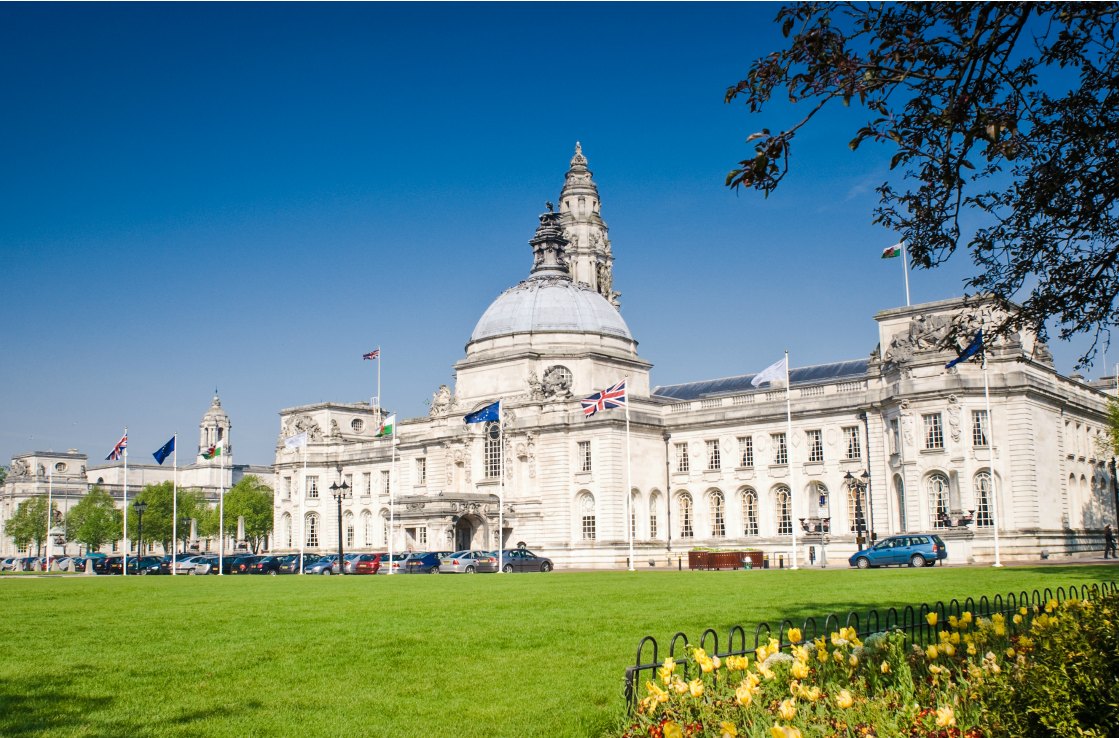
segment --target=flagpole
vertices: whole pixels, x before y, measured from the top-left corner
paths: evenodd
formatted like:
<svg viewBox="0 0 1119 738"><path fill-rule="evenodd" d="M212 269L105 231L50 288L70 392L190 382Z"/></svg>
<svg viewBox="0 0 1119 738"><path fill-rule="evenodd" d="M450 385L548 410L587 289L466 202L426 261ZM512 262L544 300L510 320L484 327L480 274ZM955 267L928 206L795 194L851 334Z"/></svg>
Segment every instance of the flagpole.
<svg viewBox="0 0 1119 738"><path fill-rule="evenodd" d="M906 305L908 308L911 304L910 299L910 291L908 275L908 257L905 243L903 239L901 243L902 252L903 274L904 274L906 298Z"/></svg>
<svg viewBox="0 0 1119 738"><path fill-rule="evenodd" d="M46 548L46 563L43 571L50 571L51 545L51 538L50 531L52 520L51 510L53 494L53 464L48 467L48 500L47 511Z"/></svg>
<svg viewBox="0 0 1119 738"><path fill-rule="evenodd" d="M499 442L499 468L500 472L499 499L498 549L499 555L499 573L504 573L503 554L504 547L503 534L504 486L505 486L505 451L503 429L502 399L499 399L498 404Z"/></svg>
<svg viewBox="0 0 1119 738"><path fill-rule="evenodd" d="M305 511L307 468L307 440L304 441L303 448L302 494L300 496L299 508L300 514L299 571L300 575L304 574L305 560L304 549L306 537L305 534L306 520Z"/></svg>
<svg viewBox="0 0 1119 738"><path fill-rule="evenodd" d="M176 570L177 556L178 529L177 524L177 433L173 435L173 529L172 542L172 559L171 572L173 576L177 574Z"/></svg>
<svg viewBox="0 0 1119 738"><path fill-rule="evenodd" d="M394 427L392 431L391 448L390 489L390 519L388 549L389 550L388 567L389 567L388 574L392 575L394 571L395 506L395 488L397 481L397 462L396 458L397 444L397 429ZM378 407L380 402L378 398Z"/></svg>
<svg viewBox="0 0 1119 738"><path fill-rule="evenodd" d="M377 357L376 361L377 369L376 404L378 413L377 422L380 423L381 389L381 348L378 344L377 351Z"/></svg>
<svg viewBox="0 0 1119 738"><path fill-rule="evenodd" d="M129 541L127 533L127 520L128 500L127 496L128 482L128 463L127 440L128 430L126 426L124 434L125 446L123 450L124 464L123 493L123 531L124 541L122 561L122 576L127 576L127 564Z"/></svg>
<svg viewBox="0 0 1119 738"><path fill-rule="evenodd" d="M987 419L991 462L991 480L990 501L993 513L994 554L995 560L993 567L1001 567L999 537L999 527L1001 520L999 516L998 497L998 488L996 484L995 465L995 454L996 450L993 431L994 425L990 407L989 386L987 366L986 346L984 342L983 347L982 367L984 380L984 394Z"/></svg>
<svg viewBox="0 0 1119 738"><path fill-rule="evenodd" d="M634 558L633 502L632 487L631 464L630 429L629 397L627 395L625 403L626 435L626 498L627 502L626 509L628 514L626 523L629 554L629 563L628 570L632 572L636 570Z"/></svg>
<svg viewBox="0 0 1119 738"><path fill-rule="evenodd" d="M791 386L789 362L789 353L786 349L785 353L786 387L787 431L786 435L787 461L790 477L790 526L792 533L792 559L791 568L795 570L798 568L796 525L792 522L796 517L796 510L797 490L794 475L795 468L793 463L792 454L793 443L791 419Z"/></svg>

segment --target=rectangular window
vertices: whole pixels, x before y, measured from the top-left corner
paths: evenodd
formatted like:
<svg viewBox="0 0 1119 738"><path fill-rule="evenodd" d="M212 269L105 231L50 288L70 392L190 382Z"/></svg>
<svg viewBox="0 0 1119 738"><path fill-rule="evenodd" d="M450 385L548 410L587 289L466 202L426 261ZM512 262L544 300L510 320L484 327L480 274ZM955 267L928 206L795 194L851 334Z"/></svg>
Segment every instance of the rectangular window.
<svg viewBox="0 0 1119 738"><path fill-rule="evenodd" d="M381 473L382 490L384 495L391 495L391 475L390 470L382 470Z"/></svg>
<svg viewBox="0 0 1119 738"><path fill-rule="evenodd" d="M824 461L824 456L821 430L810 430L806 432L808 443L809 454L808 461L818 463Z"/></svg>
<svg viewBox="0 0 1119 738"><path fill-rule="evenodd" d="M925 444L924 448L928 450L940 449L944 449L944 441L941 413L922 414L925 432Z"/></svg>
<svg viewBox="0 0 1119 738"><path fill-rule="evenodd" d="M690 465L687 444L685 443L675 443L676 467L676 472L690 472Z"/></svg>
<svg viewBox="0 0 1119 738"><path fill-rule="evenodd" d="M417 543L422 549L426 548L428 541L428 535L427 537L428 529L425 527L421 527L417 529Z"/></svg>
<svg viewBox="0 0 1119 738"><path fill-rule="evenodd" d="M582 529L582 538L585 540L594 540L596 536L595 515L591 514L584 514L581 519Z"/></svg>
<svg viewBox="0 0 1119 738"><path fill-rule="evenodd" d="M362 493L365 495L370 495L372 492L371 472L365 472L362 476Z"/></svg>
<svg viewBox="0 0 1119 738"><path fill-rule="evenodd" d="M344 483L352 493L354 491L353 482L353 478L352 474L345 474L343 480Z"/></svg>
<svg viewBox="0 0 1119 738"><path fill-rule="evenodd" d="M857 460L862 459L860 434L858 426L843 427L843 432L846 443L846 449L845 458L848 460Z"/></svg>
<svg viewBox="0 0 1119 738"><path fill-rule="evenodd" d="M651 539L656 539L658 532L658 518L655 509L650 512L649 524L650 536Z"/></svg>
<svg viewBox="0 0 1119 738"><path fill-rule="evenodd" d="M309 499L316 499L319 497L318 482L318 476L308 476L306 479L306 497Z"/></svg>
<svg viewBox="0 0 1119 738"><path fill-rule="evenodd" d="M785 433L773 433L771 436L772 444L774 451L774 464L779 465L788 465L788 453Z"/></svg>
<svg viewBox="0 0 1119 738"><path fill-rule="evenodd" d="M353 518L350 514L345 517L345 533L346 547L352 549L355 543L355 531Z"/></svg>
<svg viewBox="0 0 1119 738"><path fill-rule="evenodd" d="M502 436L500 427L497 422L491 422L486 425L483 454L484 470L486 479L500 479L502 474L502 465L501 448Z"/></svg>
<svg viewBox="0 0 1119 738"><path fill-rule="evenodd" d="M708 460L707 467L708 471L716 471L721 470L721 460L720 449L718 440L708 440L706 443Z"/></svg>
<svg viewBox="0 0 1119 738"><path fill-rule="evenodd" d="M592 472L591 441L578 441L578 456L581 472Z"/></svg>
<svg viewBox="0 0 1119 738"><path fill-rule="evenodd" d="M426 457L420 457L416 459L416 483L418 486L422 486L426 485Z"/></svg>
<svg viewBox="0 0 1119 738"><path fill-rule="evenodd" d="M291 499L291 481L292 481L290 476L284 476L283 481L284 499Z"/></svg>
<svg viewBox="0 0 1119 738"><path fill-rule="evenodd" d="M973 446L978 447L989 447L988 418L986 410L974 410L972 413L972 438Z"/></svg>
<svg viewBox="0 0 1119 738"><path fill-rule="evenodd" d="M740 464L741 467L752 468L754 465L754 449L752 436L738 437Z"/></svg>

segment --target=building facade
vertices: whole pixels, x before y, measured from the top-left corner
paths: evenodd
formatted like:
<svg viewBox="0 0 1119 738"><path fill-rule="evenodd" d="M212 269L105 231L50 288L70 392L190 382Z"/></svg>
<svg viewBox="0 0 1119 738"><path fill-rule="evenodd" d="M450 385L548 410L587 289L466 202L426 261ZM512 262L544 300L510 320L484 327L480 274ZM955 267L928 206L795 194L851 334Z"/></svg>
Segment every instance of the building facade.
<svg viewBox="0 0 1119 738"><path fill-rule="evenodd" d="M1102 547L1101 529L1117 522L1113 466L1105 448L1106 396L1100 387L1057 373L1046 345L1028 332L992 341L986 350L986 374L977 359L945 369L957 352L941 347L955 324L968 336L995 318L991 306L954 300L887 310L875 316L880 340L867 357L790 370L790 384L753 386L751 375L652 387L648 363L620 313L612 276L614 258L597 188L578 144L555 209L550 203L530 241L532 264L528 277L499 295L479 320L455 369L454 387L441 386L433 395L429 417L402 420L392 436L377 436L386 411L363 404L323 403L281 410L275 465L275 549L335 551L340 534L347 550L445 550L526 546L568 567L615 568L627 566L632 541L635 566L672 566L692 546L763 550L775 565L809 565L846 556L876 537L910 531L937 532L948 541L949 561L993 562L997 546L1004 560L1083 554ZM579 399L626 380L629 406L585 417ZM463 416L500 399L501 422L466 424ZM289 449L283 440L307 432L307 446Z"/></svg>

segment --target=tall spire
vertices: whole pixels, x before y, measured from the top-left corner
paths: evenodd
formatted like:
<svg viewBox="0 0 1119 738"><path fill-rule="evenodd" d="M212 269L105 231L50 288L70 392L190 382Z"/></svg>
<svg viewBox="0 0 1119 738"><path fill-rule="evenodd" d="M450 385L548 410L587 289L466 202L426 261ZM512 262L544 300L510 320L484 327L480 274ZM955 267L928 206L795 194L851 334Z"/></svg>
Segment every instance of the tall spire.
<svg viewBox="0 0 1119 738"><path fill-rule="evenodd" d="M573 279L589 286L617 306L619 293L613 291L612 280L613 257L606 224L601 217L599 194L580 142L576 142L575 148L560 196L560 212L568 246L567 251L570 272Z"/></svg>

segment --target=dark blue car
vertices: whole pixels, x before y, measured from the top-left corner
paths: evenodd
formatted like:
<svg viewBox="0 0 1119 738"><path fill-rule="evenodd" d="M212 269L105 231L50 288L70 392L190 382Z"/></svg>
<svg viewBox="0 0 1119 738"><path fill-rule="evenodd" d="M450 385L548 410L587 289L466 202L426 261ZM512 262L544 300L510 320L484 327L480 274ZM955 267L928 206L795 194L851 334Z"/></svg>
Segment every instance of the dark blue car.
<svg viewBox="0 0 1119 738"><path fill-rule="evenodd" d="M428 552L422 553L411 553L404 562L402 569L402 573L411 574L426 573L424 574L436 574L440 573L440 566L444 553Z"/></svg>
<svg viewBox="0 0 1119 738"><path fill-rule="evenodd" d="M860 569L891 565L921 567L934 565L939 561L947 558L946 543L936 534L904 534L883 539L870 548L855 553L849 559L849 564Z"/></svg>

